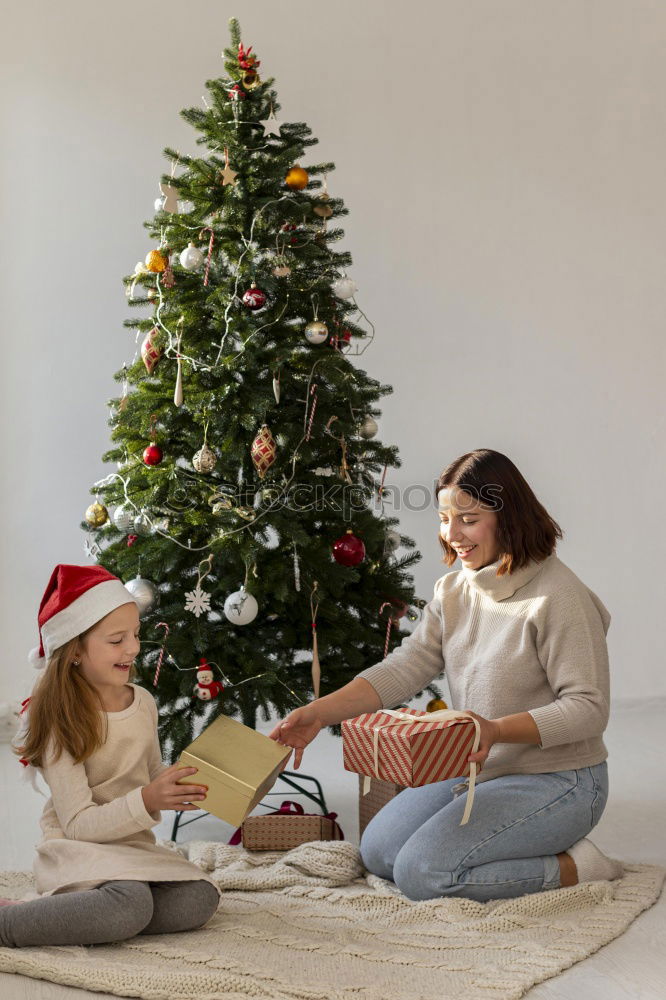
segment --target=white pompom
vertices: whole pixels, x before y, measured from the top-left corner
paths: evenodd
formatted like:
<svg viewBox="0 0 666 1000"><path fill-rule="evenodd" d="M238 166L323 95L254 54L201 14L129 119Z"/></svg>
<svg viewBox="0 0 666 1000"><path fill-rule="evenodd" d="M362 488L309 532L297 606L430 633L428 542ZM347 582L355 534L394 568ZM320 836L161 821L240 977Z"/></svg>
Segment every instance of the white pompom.
<svg viewBox="0 0 666 1000"><path fill-rule="evenodd" d="M39 647L32 648L28 655L28 663L36 669L40 670L45 668L46 664L45 656L40 656Z"/></svg>

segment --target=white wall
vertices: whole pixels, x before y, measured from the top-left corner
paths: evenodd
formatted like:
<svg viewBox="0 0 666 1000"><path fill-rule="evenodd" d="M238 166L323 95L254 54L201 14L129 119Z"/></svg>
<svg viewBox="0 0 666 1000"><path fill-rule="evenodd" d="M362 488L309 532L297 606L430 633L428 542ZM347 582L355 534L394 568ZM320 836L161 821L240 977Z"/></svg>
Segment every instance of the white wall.
<svg viewBox="0 0 666 1000"><path fill-rule="evenodd" d="M3 39L2 412L4 445L1 699L27 694L35 677L24 656L35 641L37 601L55 562L85 562L79 525L91 483L105 472L99 457L108 446L106 400L117 391L111 375L133 352L133 335L121 326L128 313L121 279L149 249L141 222L151 215L166 144L194 152L193 134L177 112L200 101L206 79L221 75L228 16L240 17L245 43L255 45L265 75L275 75L285 119L307 121L321 141L312 156L337 162L329 186L350 208L345 245L354 255L360 302L377 327L377 338L361 361L372 376L393 384L379 429L382 440L398 444L404 466L391 477L396 484L429 483L452 458L476 447L492 447L511 456L566 534L558 555L604 600L613 617L609 636L615 697L666 695L661 619L663 602L663 436L666 101L666 8L660 0L431 0L294 4L274 1L140 4L124 0L102 5L75 0L55 5L26 0L4 15ZM401 525L424 552L415 581L426 599L442 571L433 512L405 514Z"/></svg>

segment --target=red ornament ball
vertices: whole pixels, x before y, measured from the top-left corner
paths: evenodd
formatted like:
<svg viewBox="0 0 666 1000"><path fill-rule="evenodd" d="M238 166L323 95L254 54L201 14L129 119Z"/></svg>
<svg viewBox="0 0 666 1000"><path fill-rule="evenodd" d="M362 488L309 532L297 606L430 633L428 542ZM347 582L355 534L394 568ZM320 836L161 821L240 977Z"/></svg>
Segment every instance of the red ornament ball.
<svg viewBox="0 0 666 1000"><path fill-rule="evenodd" d="M352 567L359 564L364 560L366 553L365 545L361 539L353 534L352 530L348 528L348 531L334 542L332 549L334 559L340 564L348 567Z"/></svg>
<svg viewBox="0 0 666 1000"><path fill-rule="evenodd" d="M251 287L245 292L242 298L243 304L248 308L253 311L263 308L266 303L266 294L253 283Z"/></svg>
<svg viewBox="0 0 666 1000"><path fill-rule="evenodd" d="M146 465L150 466L154 466L158 464L162 461L163 455L162 448L158 445L153 443L145 448L143 454L143 460Z"/></svg>

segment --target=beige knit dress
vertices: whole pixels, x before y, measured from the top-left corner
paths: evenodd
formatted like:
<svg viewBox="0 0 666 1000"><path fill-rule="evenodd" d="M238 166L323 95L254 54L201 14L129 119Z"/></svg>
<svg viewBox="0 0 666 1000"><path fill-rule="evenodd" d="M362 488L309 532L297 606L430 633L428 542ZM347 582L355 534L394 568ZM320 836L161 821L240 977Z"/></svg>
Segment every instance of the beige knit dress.
<svg viewBox="0 0 666 1000"><path fill-rule="evenodd" d="M52 754L45 754L41 772L51 792L40 821L43 836L33 866L37 893L42 896L93 888L109 880L173 881L201 879L210 882L222 894L216 883L202 870L174 851L157 845L151 828L161 822L161 812L148 813L140 790L167 768L162 762L157 730L158 713L154 698L147 690L135 684L128 684L135 694L132 704L120 712L108 712L108 737L104 745L83 763L77 764L66 750L56 763Z"/></svg>

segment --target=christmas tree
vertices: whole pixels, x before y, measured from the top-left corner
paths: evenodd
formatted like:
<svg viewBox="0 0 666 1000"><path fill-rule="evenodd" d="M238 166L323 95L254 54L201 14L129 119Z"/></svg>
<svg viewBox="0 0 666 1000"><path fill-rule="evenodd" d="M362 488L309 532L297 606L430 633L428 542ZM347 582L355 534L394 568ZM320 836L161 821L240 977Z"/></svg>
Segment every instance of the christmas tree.
<svg viewBox="0 0 666 1000"><path fill-rule="evenodd" d="M207 82L205 106L180 112L198 132L196 143L208 147L205 159L164 149L171 171L162 175L145 258L125 280L129 304L143 314L124 323L136 333L136 358L115 375L123 394L110 402L113 448L102 457L118 468L91 488L97 499L86 511L87 551L128 585L138 599L143 623L136 679L154 693L160 709L160 738L171 763L207 722L223 711L254 727L259 710L264 720L341 686L406 635L400 620L420 616L408 568L420 558L412 540L396 532L397 519L387 512L385 471L401 464L396 449L377 440L377 401L393 389L370 378L357 363L375 333L355 300L356 284L345 274L352 257L333 248L344 234L337 221L347 213L342 200L327 191L333 163L303 164L305 151L317 142L307 124L281 122L274 79L260 77L260 61L241 41L238 23L231 19L231 47L224 51L226 77Z"/></svg>

